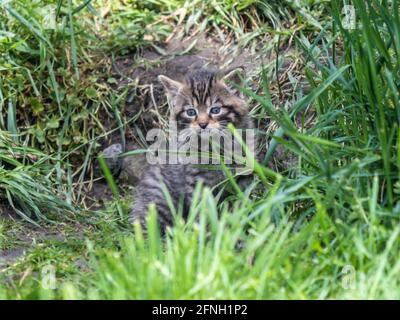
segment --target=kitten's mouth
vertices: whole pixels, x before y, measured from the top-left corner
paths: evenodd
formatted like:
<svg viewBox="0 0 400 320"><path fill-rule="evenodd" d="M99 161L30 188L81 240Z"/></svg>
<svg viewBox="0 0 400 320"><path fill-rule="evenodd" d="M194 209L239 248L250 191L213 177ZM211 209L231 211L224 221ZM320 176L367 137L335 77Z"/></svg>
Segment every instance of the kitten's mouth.
<svg viewBox="0 0 400 320"><path fill-rule="evenodd" d="M201 138L207 138L214 135L224 135L224 132L228 130L225 128L211 128L206 127L208 128L190 128L180 131L180 137L184 138L183 139L183 140L188 139L191 137L197 136Z"/></svg>
<svg viewBox="0 0 400 320"><path fill-rule="evenodd" d="M208 132L212 131L212 128L207 127L205 128L198 128L197 131L201 133L202 132Z"/></svg>

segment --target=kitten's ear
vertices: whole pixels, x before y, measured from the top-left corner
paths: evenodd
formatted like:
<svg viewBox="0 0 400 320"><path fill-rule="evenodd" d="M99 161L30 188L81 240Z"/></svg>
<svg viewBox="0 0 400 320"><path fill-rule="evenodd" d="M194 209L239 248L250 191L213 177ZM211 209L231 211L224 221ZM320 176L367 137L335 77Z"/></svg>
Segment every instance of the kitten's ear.
<svg viewBox="0 0 400 320"><path fill-rule="evenodd" d="M235 83L239 85L243 85L243 79L244 67L242 66L238 66L234 67L223 69L219 71L219 75L220 79L227 83L231 82Z"/></svg>
<svg viewBox="0 0 400 320"><path fill-rule="evenodd" d="M183 84L177 81L173 80L168 77L163 75L159 75L158 78L158 79L162 84L166 90L168 94L172 95L172 96L176 95L181 88L182 88Z"/></svg>

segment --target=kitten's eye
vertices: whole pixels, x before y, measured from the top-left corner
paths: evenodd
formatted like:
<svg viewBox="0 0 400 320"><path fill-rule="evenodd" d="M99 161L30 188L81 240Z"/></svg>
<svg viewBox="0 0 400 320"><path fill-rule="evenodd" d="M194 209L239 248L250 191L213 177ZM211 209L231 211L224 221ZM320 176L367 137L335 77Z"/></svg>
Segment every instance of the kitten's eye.
<svg viewBox="0 0 400 320"><path fill-rule="evenodd" d="M191 108L192 109L188 109L187 108L186 113L189 117L193 117L196 116L197 112L195 109Z"/></svg>
<svg viewBox="0 0 400 320"><path fill-rule="evenodd" d="M210 113L213 114L219 114L221 110L221 107L213 107L210 109Z"/></svg>

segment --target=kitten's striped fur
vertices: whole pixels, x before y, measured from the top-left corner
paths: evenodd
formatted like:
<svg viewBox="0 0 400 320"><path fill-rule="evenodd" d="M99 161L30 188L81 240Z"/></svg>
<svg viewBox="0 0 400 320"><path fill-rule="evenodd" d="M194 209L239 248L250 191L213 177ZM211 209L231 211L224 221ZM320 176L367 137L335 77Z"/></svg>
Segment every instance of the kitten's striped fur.
<svg viewBox="0 0 400 320"><path fill-rule="evenodd" d="M234 74L235 70L229 74L225 72L200 69L187 76L185 84L160 75L159 79L163 84L172 104L170 123L177 128L178 132L190 128L195 132L200 133L203 128L224 129L230 122L238 129L253 128L253 122L249 116L246 104L232 89L228 87L222 78ZM201 180L206 186L213 186L225 179L223 172L216 170L209 170L188 165L178 164L170 164L150 166L143 175L141 181L136 188L136 194L131 216L132 221L139 221L144 229L149 204L154 203L157 209L158 217L162 229L172 223L172 217L163 190L163 185L170 193L175 209L182 205L185 218L190 206L192 194L197 182ZM188 109L195 109L197 116L188 116ZM219 106L219 114L213 114L211 108Z"/></svg>

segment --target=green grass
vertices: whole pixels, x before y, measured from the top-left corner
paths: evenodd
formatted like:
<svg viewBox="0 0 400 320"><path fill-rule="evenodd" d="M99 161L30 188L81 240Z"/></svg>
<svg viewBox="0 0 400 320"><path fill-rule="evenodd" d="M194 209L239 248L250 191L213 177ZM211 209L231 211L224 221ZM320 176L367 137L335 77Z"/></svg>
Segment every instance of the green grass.
<svg viewBox="0 0 400 320"><path fill-rule="evenodd" d="M58 215L58 219L72 214L75 210L74 206L62 199L58 193L54 182L51 178L51 171L54 170L54 159L32 148L20 146L13 142L10 136L1 130L0 132L0 202L5 202L19 215L33 224L38 225L33 219L40 219L47 220Z"/></svg>
<svg viewBox="0 0 400 320"><path fill-rule="evenodd" d="M6 16L0 22L0 209L4 203L24 219L0 218L0 253L26 247L26 254L3 266L0 254L0 298L9 299L296 299L400 299L399 225L400 111L400 20L399 1L353 1L357 25L355 30L344 28L341 1L286 1L213 1L209 3L159 0L144 4L134 1L128 6L116 0L108 12L104 1L58 3L57 30L43 29L39 5L29 5L20 0L5 8L0 5L0 14ZM187 35L197 29L212 34L231 32L238 45L253 49L268 35L271 40L256 52L262 56L274 49L280 53L259 67L259 77L252 79L259 89L239 88L248 96L260 128L261 140L269 143L264 160L256 164L254 182L248 189L236 192L219 204L209 189L198 186L187 223L183 221L179 211L164 240L159 233L154 209L150 210L147 240L142 237L139 226L129 226L128 219L130 198L123 199L103 161L102 168L116 198L103 210L96 212L83 210L79 199L97 151L99 136L108 136L110 128L103 127L100 109L116 119L113 130L121 130L129 120L125 118L123 99L130 87L115 89L109 75L110 66L115 57L134 52L138 55L143 46L156 45L169 36L177 23ZM266 165L275 155L278 144L295 154L298 160L291 168L278 172ZM297 65L282 83L284 48L290 43ZM56 282L54 290L46 288L47 266L54 267ZM170 16L181 7L180 16ZM272 120L265 128L265 118ZM303 83L296 75L303 75Z"/></svg>

